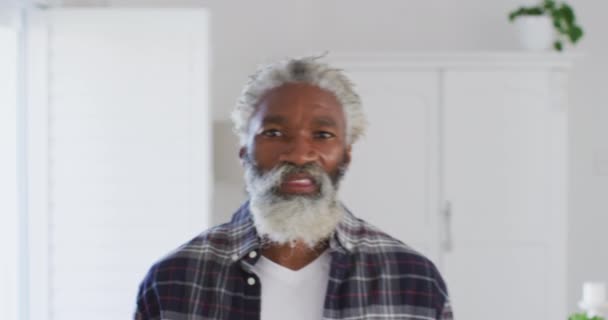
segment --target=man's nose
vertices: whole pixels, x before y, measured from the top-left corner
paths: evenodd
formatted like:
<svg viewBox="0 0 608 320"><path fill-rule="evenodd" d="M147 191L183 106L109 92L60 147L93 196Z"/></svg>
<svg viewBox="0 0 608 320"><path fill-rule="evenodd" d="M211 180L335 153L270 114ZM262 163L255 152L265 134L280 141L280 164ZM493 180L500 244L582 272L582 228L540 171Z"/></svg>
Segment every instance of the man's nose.
<svg viewBox="0 0 608 320"><path fill-rule="evenodd" d="M294 137L289 140L286 147L281 155L279 160L301 166L318 160L318 153L314 148L311 140L305 137L297 136L299 137Z"/></svg>

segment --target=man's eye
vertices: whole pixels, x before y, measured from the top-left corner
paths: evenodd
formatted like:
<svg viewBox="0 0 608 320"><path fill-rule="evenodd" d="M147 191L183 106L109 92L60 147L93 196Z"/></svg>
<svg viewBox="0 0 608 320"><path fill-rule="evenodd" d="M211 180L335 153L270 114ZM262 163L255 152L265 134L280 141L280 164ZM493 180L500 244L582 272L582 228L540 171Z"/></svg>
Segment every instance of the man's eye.
<svg viewBox="0 0 608 320"><path fill-rule="evenodd" d="M330 139L336 136L333 133L325 131L317 131L319 132L315 132L314 137L318 139Z"/></svg>
<svg viewBox="0 0 608 320"><path fill-rule="evenodd" d="M268 137L278 137L282 136L282 134L279 130L275 129L269 129L267 130L263 130L261 134Z"/></svg>

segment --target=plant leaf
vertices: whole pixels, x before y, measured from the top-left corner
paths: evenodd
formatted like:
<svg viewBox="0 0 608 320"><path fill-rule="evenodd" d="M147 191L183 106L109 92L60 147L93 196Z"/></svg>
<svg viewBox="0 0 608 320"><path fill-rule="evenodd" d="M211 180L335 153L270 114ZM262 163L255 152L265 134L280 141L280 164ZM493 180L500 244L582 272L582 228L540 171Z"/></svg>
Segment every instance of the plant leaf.
<svg viewBox="0 0 608 320"><path fill-rule="evenodd" d="M560 51L564 50L563 49L563 46L561 42L561 41L558 40L554 42L554 46L555 50Z"/></svg>
<svg viewBox="0 0 608 320"><path fill-rule="evenodd" d="M537 16L543 15L546 11L541 7L536 6L538 7L521 7L513 11L509 14L509 20L512 21L516 19L517 17L522 16L528 15Z"/></svg>
<svg viewBox="0 0 608 320"><path fill-rule="evenodd" d="M573 43L575 43L582 38L583 34L584 34L582 28L578 26L573 26L571 32L571 39Z"/></svg>
<svg viewBox="0 0 608 320"><path fill-rule="evenodd" d="M565 21L569 24L573 24L575 17L573 10L570 6L566 4L562 4L561 9L562 15Z"/></svg>

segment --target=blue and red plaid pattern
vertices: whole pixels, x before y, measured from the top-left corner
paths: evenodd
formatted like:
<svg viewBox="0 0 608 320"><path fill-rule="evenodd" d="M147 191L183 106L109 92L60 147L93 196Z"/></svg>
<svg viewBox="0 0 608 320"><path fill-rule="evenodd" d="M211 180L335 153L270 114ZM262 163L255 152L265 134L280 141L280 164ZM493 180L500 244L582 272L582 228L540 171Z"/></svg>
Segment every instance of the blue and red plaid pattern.
<svg viewBox="0 0 608 320"><path fill-rule="evenodd" d="M140 286L137 300L136 319L203 320L210 319L246 319L259 320L261 285L252 268L261 255L249 253L260 250L260 242L246 202L234 215L230 222L207 230L171 253L152 266ZM329 242L331 266L323 313L323 319L409 319L448 320L453 318L445 284L434 264L420 254L347 211Z"/></svg>

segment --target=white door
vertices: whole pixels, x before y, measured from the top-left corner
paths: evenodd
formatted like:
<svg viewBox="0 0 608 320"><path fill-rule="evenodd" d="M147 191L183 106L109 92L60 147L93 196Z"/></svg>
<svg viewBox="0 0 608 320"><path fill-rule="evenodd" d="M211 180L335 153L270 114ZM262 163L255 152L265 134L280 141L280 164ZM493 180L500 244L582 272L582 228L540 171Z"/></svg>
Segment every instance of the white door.
<svg viewBox="0 0 608 320"><path fill-rule="evenodd" d="M451 205L451 251L445 253L445 276L450 288L456 317L470 320L565 319L564 265L565 235L563 231L564 211L551 204L566 200L554 198L554 186L563 187L559 172L566 173L565 168L556 168L555 163L561 164L564 154L552 157L553 152L560 149L552 143L564 137L554 125L563 119L563 111L556 110L552 104L548 71L454 71L446 72L443 84L444 92L443 116L444 172L444 196Z"/></svg>
<svg viewBox="0 0 608 320"><path fill-rule="evenodd" d="M21 172L18 160L20 153L20 146L18 134L20 127L17 122L19 112L17 91L18 85L18 42L17 31L10 27L0 24L0 251L3 255L0 259L0 308L3 314L3 318L7 320L17 320L19 308L20 280L20 268L22 261L20 253L20 238L22 230L20 224L20 201L17 186L21 184Z"/></svg>
<svg viewBox="0 0 608 320"><path fill-rule="evenodd" d="M423 253L437 263L439 256L439 237L437 219L437 155L438 137L439 73L431 71L388 72L358 68L346 68L362 99L365 112L370 122L366 136L353 146L352 162L341 190L341 195L346 205L355 215L364 219Z"/></svg>
<svg viewBox="0 0 608 320"><path fill-rule="evenodd" d="M207 14L204 10L140 9L66 9L48 11L48 74L38 74L40 81L46 81L47 99L35 98L39 103L31 106L31 136L48 149L46 156L29 159L32 167L46 170L33 170L30 185L39 190L31 195L31 221L48 221L45 225L32 225L32 261L43 261L30 266L34 280L31 287L31 319L127 319L133 316L138 283L155 260L208 227L210 166L209 160L210 132L207 98ZM48 260L38 258L46 253Z"/></svg>

